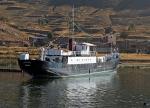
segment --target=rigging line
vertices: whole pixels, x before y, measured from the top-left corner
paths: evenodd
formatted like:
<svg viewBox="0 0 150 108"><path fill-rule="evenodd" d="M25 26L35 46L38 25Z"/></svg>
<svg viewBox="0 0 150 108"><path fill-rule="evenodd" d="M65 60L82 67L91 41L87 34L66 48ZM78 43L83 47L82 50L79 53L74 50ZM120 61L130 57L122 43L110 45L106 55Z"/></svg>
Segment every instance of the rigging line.
<svg viewBox="0 0 150 108"><path fill-rule="evenodd" d="M74 19L75 16L74 16L74 5L73 5L73 10L72 10L72 13L73 13L72 17L73 17L73 20L72 21L73 24L72 25L73 25L73 34L74 34L75 28L74 28L76 26L81 32L84 32L87 35L91 37L94 37L91 34L87 33L84 30L82 30L82 28L78 26L78 24L75 23L75 19ZM67 16L67 19L71 19L69 16ZM97 27L101 28L100 27L96 25ZM79 25L80 25L80 24Z"/></svg>
<svg viewBox="0 0 150 108"><path fill-rule="evenodd" d="M87 35L91 37L94 36L90 34L85 32L86 31L82 30L82 28L77 25L82 25L80 24L76 24L75 22L75 26L81 31L87 34ZM101 38L103 38L102 36Z"/></svg>
<svg viewBox="0 0 150 108"><path fill-rule="evenodd" d="M59 37L65 38L67 36L61 35L58 36L53 40L48 43L48 47L49 46L52 44L55 44L53 43L59 39Z"/></svg>
<svg viewBox="0 0 150 108"><path fill-rule="evenodd" d="M91 34L87 33L83 30L81 29L83 28L79 27L76 23L74 23L76 27L89 36L93 38L93 36ZM104 42L106 43L101 43L104 45L108 44L108 42ZM104 37L98 37L102 39Z"/></svg>
<svg viewBox="0 0 150 108"><path fill-rule="evenodd" d="M80 27L75 23L74 14L74 10L72 10L73 12L73 22L72 20L73 26L73 33L74 35L75 27L74 29L75 25L80 31L85 33L87 35L91 37L93 37L91 34L87 33L83 30L80 28L82 27ZM72 19L68 16L67 17L68 19ZM73 8L74 8L74 7L73 6Z"/></svg>
<svg viewBox="0 0 150 108"><path fill-rule="evenodd" d="M79 27L75 22L74 24L79 30L83 32L87 35L91 37L93 37L91 34L87 33L83 30L81 29L83 28Z"/></svg>
<svg viewBox="0 0 150 108"><path fill-rule="evenodd" d="M74 34L75 27L74 29L75 23L75 13L74 9L74 5L73 3L72 15L72 23L73 29L72 27L73 31L73 36Z"/></svg>
<svg viewBox="0 0 150 108"><path fill-rule="evenodd" d="M83 32L88 36L90 36L87 38L92 37L94 36L86 32L79 26L77 26L82 24L79 24L75 23L75 20L73 20L74 22L74 26L72 27L75 27L76 26L79 31ZM66 16L66 17L69 21L71 19L70 16ZM96 26L100 28L97 24ZM109 44L107 43L102 43L105 44ZM100 37L98 38L102 38L104 37ZM64 37L66 36L61 35ZM56 40L57 39L53 40L56 41ZM74 29L75 31L75 28ZM59 35L59 37L60 37L60 36Z"/></svg>

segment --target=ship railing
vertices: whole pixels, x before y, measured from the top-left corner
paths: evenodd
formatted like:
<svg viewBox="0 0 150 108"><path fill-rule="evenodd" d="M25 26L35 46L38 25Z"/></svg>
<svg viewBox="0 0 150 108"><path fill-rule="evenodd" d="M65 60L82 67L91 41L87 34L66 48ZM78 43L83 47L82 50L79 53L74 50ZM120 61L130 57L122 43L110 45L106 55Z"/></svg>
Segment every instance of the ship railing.
<svg viewBox="0 0 150 108"><path fill-rule="evenodd" d="M88 51L90 52L82 51L72 51L72 55L75 56L96 56L96 51Z"/></svg>

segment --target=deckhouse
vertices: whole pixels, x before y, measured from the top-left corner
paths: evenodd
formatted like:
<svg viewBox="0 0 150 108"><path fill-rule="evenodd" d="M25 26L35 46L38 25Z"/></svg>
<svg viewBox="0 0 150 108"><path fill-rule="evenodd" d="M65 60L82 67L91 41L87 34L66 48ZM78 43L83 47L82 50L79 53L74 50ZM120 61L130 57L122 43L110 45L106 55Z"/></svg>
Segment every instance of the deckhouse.
<svg viewBox="0 0 150 108"><path fill-rule="evenodd" d="M96 48L95 48L96 46L95 45L90 43L85 43L85 42L83 43L77 43L79 44L75 43L76 44L72 45L72 50L68 50L58 49L60 48L54 49L55 48L51 49L51 48L46 49L42 48L41 60L46 61L51 61L52 63L52 61L56 63L64 63L64 62L68 64L83 64L96 63L96 50L95 52Z"/></svg>
<svg viewBox="0 0 150 108"><path fill-rule="evenodd" d="M96 48L95 49L96 46L95 45L90 43L84 43L86 42L72 45L73 49L72 47L72 50L68 50L58 49L60 48L54 49L55 48L51 49L51 48L46 49L42 49L42 53L45 53L41 55L45 56L43 55L52 56L95 56L96 50L95 52Z"/></svg>

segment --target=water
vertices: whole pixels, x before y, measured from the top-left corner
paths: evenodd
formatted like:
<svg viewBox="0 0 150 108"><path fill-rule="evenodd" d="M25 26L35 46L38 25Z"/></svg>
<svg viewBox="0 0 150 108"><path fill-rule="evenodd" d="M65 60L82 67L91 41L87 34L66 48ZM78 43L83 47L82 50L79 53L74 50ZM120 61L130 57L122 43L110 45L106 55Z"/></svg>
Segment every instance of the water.
<svg viewBox="0 0 150 108"><path fill-rule="evenodd" d="M146 103L146 108L150 106L150 73L149 68L142 69L140 68L121 68L117 72L113 72L103 73L100 75L89 77L67 78L59 79L31 79L26 75L19 73L0 73L0 108L144 108L144 103Z"/></svg>

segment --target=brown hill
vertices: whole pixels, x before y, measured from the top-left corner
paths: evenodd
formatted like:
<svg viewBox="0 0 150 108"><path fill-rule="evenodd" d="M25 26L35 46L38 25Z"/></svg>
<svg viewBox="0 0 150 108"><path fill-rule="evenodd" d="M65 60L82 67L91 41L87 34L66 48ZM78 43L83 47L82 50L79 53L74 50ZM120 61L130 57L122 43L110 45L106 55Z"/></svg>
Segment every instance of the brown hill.
<svg viewBox="0 0 150 108"><path fill-rule="evenodd" d="M71 12L72 14L72 0L0 0L0 17L1 22L0 33L0 40L13 41L27 41L28 37L39 36L46 36L48 32L52 32L55 36L62 35L60 36L68 35L70 26L68 25L71 21L72 17ZM150 32L149 28L150 24L149 16L150 11L149 6L150 0L91 0L76 0L75 5L75 23L81 28L75 29L77 37L82 35L87 36L86 32L94 36L101 36L104 32L104 27L112 25L115 31L121 32L126 30L130 34L134 35L139 34L149 37ZM128 27L133 24L137 27L133 27L137 30L128 31Z"/></svg>
<svg viewBox="0 0 150 108"><path fill-rule="evenodd" d="M11 25L6 23L7 22L0 21L0 44L4 44L5 42L5 46L7 42L8 44L12 43L20 45L22 44L22 45L26 43L27 45L28 43L28 38L27 34L18 30Z"/></svg>

